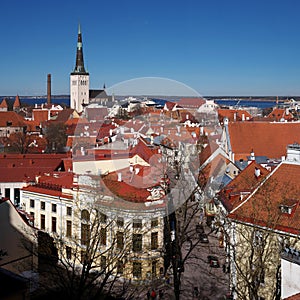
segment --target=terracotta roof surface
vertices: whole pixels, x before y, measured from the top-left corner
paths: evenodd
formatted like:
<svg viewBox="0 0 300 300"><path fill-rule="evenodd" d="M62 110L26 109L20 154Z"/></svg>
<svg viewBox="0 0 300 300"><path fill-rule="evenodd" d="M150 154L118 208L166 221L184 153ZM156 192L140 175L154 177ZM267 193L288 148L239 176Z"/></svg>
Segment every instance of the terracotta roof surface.
<svg viewBox="0 0 300 300"><path fill-rule="evenodd" d="M203 98L197 97L193 97L195 98L181 98L179 102L178 101L178 105L184 108L189 109L197 109L202 105L206 103L206 102Z"/></svg>
<svg viewBox="0 0 300 300"><path fill-rule="evenodd" d="M6 99L4 98L0 104L0 108L8 108L8 105Z"/></svg>
<svg viewBox="0 0 300 300"><path fill-rule="evenodd" d="M19 108L21 105L20 100L18 94L15 98L15 100L13 104L13 108Z"/></svg>
<svg viewBox="0 0 300 300"><path fill-rule="evenodd" d="M19 154L0 154L0 182L13 182L34 181L36 176L44 173L51 172L57 169L62 166L62 158L68 156L64 154L25 154L27 155Z"/></svg>
<svg viewBox="0 0 300 300"><path fill-rule="evenodd" d="M300 293L298 293L296 294L291 296L283 299L284 300L300 300Z"/></svg>
<svg viewBox="0 0 300 300"><path fill-rule="evenodd" d="M11 111L0 111L0 127L7 127L8 125L12 127L22 127L26 125L24 119L19 115L15 112Z"/></svg>
<svg viewBox="0 0 300 300"><path fill-rule="evenodd" d="M218 109L217 111L219 120L222 122L225 117L231 122L235 121L250 120L252 117L250 113L248 111L240 109Z"/></svg>
<svg viewBox="0 0 300 300"><path fill-rule="evenodd" d="M252 149L257 156L266 156L271 159L281 158L281 157L286 155L286 149L287 145L295 143L295 142L300 143L300 122L290 123L280 123L258 122L234 122L228 124L230 139L232 150L235 154L237 160L241 158L247 159Z"/></svg>
<svg viewBox="0 0 300 300"><path fill-rule="evenodd" d="M280 121L281 119L288 120L292 120L293 118L293 117L292 113L291 113L285 109L281 108L274 108L273 111L266 117L274 121Z"/></svg>
<svg viewBox="0 0 300 300"><path fill-rule="evenodd" d="M219 193L219 197L226 209L230 211L238 205L240 204L240 199L241 195L249 195L251 191L253 191L266 177L270 172L254 161L253 161L237 176L223 189ZM255 170L257 175L259 174L259 176L255 176ZM256 171L259 170L259 173Z"/></svg>
<svg viewBox="0 0 300 300"><path fill-rule="evenodd" d="M253 194L242 200L238 206L229 214L229 218L237 220L271 228L298 235L300 230L300 196L300 164L282 163L276 168L266 180ZM293 203L292 208L290 213L281 210L281 207L287 205L286 202Z"/></svg>

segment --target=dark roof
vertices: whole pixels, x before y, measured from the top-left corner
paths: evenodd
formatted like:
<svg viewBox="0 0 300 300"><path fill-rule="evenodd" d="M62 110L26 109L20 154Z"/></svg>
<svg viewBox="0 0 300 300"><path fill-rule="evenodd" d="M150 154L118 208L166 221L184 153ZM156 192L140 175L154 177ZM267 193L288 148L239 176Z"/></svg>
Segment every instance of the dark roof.
<svg viewBox="0 0 300 300"><path fill-rule="evenodd" d="M90 89L89 92L89 98L97 98L95 97L100 98L98 97L102 98L106 98L107 96L107 95L104 89Z"/></svg>

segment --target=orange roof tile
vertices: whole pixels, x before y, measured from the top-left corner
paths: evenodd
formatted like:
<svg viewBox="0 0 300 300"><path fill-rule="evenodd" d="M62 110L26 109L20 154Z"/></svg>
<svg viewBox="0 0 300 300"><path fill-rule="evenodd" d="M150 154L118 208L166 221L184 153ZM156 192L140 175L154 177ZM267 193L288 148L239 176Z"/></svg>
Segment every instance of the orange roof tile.
<svg viewBox="0 0 300 300"><path fill-rule="evenodd" d="M226 187L219 192L219 196L223 204L228 211L230 211L238 205L240 204L240 198L241 194L248 194L256 188L266 177L271 173L253 160L245 169L228 184L227 183ZM259 176L255 176L255 170L259 170Z"/></svg>
<svg viewBox="0 0 300 300"><path fill-rule="evenodd" d="M178 105L186 109L197 109L206 102L203 98L199 97L195 97L191 98L181 98L179 102L178 101Z"/></svg>
<svg viewBox="0 0 300 300"><path fill-rule="evenodd" d="M224 119L226 117L231 122L235 121L250 120L252 117L250 113L248 111L240 109L219 109L217 110L218 114L218 117L221 123Z"/></svg>
<svg viewBox="0 0 300 300"><path fill-rule="evenodd" d="M287 112L286 109L280 108L274 108L273 111L266 117L269 118L271 120L276 121L280 121L281 119L288 120L292 120L294 118L292 114L288 110L288 114L285 112Z"/></svg>
<svg viewBox="0 0 300 300"><path fill-rule="evenodd" d="M15 98L15 100L13 104L13 108L20 108L21 105L20 100L18 94Z"/></svg>
<svg viewBox="0 0 300 300"><path fill-rule="evenodd" d="M286 149L287 145L295 143L295 142L300 143L300 123L280 123L258 122L233 122L228 125L231 146L233 153L235 153L237 160L237 154L241 158L246 158L253 148L253 150L256 156L266 156L272 159L280 158L286 155Z"/></svg>
<svg viewBox="0 0 300 300"><path fill-rule="evenodd" d="M0 111L0 127L7 127L9 123L10 125L8 126L13 127L21 127L26 126L25 120L18 114L16 112L10 111Z"/></svg>
<svg viewBox="0 0 300 300"><path fill-rule="evenodd" d="M245 201L240 203L229 215L229 218L262 226L298 235L300 230L300 200L299 196L300 192L300 164L283 163L279 165L253 194L247 197ZM286 205L286 200L293 200L294 206L291 214L283 213L280 208L282 205Z"/></svg>
<svg viewBox="0 0 300 300"><path fill-rule="evenodd" d="M1 103L0 106L0 108L8 108L8 105L6 99L4 98Z"/></svg>

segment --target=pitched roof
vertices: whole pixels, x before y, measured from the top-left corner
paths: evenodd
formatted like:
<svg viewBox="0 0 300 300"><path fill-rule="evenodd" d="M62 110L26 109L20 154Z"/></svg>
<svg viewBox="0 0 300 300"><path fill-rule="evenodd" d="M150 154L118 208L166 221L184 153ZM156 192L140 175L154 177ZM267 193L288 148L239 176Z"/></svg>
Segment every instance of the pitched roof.
<svg viewBox="0 0 300 300"><path fill-rule="evenodd" d="M251 223L255 225L263 226L274 229L293 234L299 234L300 226L300 200L299 196L300 192L300 183L299 179L300 175L300 165L284 162L279 165L266 179L258 188L237 206L231 212L228 217L235 220L243 222ZM283 206L291 206L291 213L286 213L280 209Z"/></svg>
<svg viewBox="0 0 300 300"><path fill-rule="evenodd" d="M108 114L108 110L107 107L101 107L93 108L87 107L86 110L87 119L90 120L103 121Z"/></svg>
<svg viewBox="0 0 300 300"><path fill-rule="evenodd" d="M298 293L296 294L283 299L284 300L300 300L300 293Z"/></svg>
<svg viewBox="0 0 300 300"><path fill-rule="evenodd" d="M287 145L295 143L295 142L300 143L300 122L277 123L261 122L234 122L228 124L231 146L237 160L241 158L245 159L250 153L253 148L255 155L262 156L266 156L271 159L281 158L281 157L286 155L286 149Z"/></svg>
<svg viewBox="0 0 300 300"><path fill-rule="evenodd" d="M9 123L10 125L8 126L13 127L21 127L26 126L25 121L20 115L15 112L11 111L0 111L0 127L7 127Z"/></svg>
<svg viewBox="0 0 300 300"><path fill-rule="evenodd" d="M45 173L51 172L57 169L62 166L62 158L67 157L67 155L63 154L0 154L0 182L13 182L34 181L36 176Z"/></svg>
<svg viewBox="0 0 300 300"><path fill-rule="evenodd" d="M219 120L222 122L225 117L231 122L235 121L250 120L252 117L250 113L248 111L240 109L218 109L217 111Z"/></svg>
<svg viewBox="0 0 300 300"><path fill-rule="evenodd" d="M13 108L20 108L21 105L20 100L18 94L15 98L15 100L13 104Z"/></svg>
<svg viewBox="0 0 300 300"><path fill-rule="evenodd" d="M8 108L8 105L6 99L4 98L1 103L0 106L0 108Z"/></svg>
<svg viewBox="0 0 300 300"><path fill-rule="evenodd" d="M270 120L277 121L281 121L282 119L287 120L292 120L294 118L292 114L292 113L288 112L290 111L282 108L274 108L273 111L266 117L270 119Z"/></svg>
<svg viewBox="0 0 300 300"><path fill-rule="evenodd" d="M181 98L179 102L178 101L178 105L184 108L189 109L197 109L201 106L206 102L205 99L204 99L200 97L194 97L192 98Z"/></svg>
<svg viewBox="0 0 300 300"><path fill-rule="evenodd" d="M270 172L254 161L253 161L237 176L223 189L219 193L219 197L222 203L227 210L230 211L238 205L240 204L240 200L241 196L249 194L263 181ZM255 170L259 170L259 174L257 171Z"/></svg>

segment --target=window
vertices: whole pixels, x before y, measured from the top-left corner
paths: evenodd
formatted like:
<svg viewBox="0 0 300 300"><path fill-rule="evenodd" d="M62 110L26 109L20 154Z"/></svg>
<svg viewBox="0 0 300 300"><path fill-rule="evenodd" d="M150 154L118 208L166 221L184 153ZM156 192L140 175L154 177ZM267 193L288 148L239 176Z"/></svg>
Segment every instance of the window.
<svg viewBox="0 0 300 300"><path fill-rule="evenodd" d="M133 220L133 228L137 229L141 229L142 227L142 220Z"/></svg>
<svg viewBox="0 0 300 300"><path fill-rule="evenodd" d="M151 222L151 228L157 227L158 225L158 219L156 218L154 219L152 219Z"/></svg>
<svg viewBox="0 0 300 300"><path fill-rule="evenodd" d="M71 247L67 246L66 247L66 257L69 261L71 259L72 255Z"/></svg>
<svg viewBox="0 0 300 300"><path fill-rule="evenodd" d="M30 217L33 227L34 225L34 212L30 212Z"/></svg>
<svg viewBox="0 0 300 300"><path fill-rule="evenodd" d="M41 210L45 210L45 203L46 202L42 201L40 203L41 208L40 206Z"/></svg>
<svg viewBox="0 0 300 300"><path fill-rule="evenodd" d="M158 248L158 232L155 232L151 233L151 250L154 250Z"/></svg>
<svg viewBox="0 0 300 300"><path fill-rule="evenodd" d="M90 213L86 210L82 210L81 213L81 220L86 221L86 222L90 221Z"/></svg>
<svg viewBox="0 0 300 300"><path fill-rule="evenodd" d="M72 237L72 222L68 220L66 222L66 236L68 237Z"/></svg>
<svg viewBox="0 0 300 300"><path fill-rule="evenodd" d="M142 251L142 234L133 234L132 245L133 243L133 250L134 252L138 252Z"/></svg>
<svg viewBox="0 0 300 300"><path fill-rule="evenodd" d="M102 223L106 223L107 221L107 216L103 213L100 212L99 217L100 215L100 222Z"/></svg>
<svg viewBox="0 0 300 300"><path fill-rule="evenodd" d="M14 188L14 202L17 206L18 205L20 204L20 189L18 188Z"/></svg>
<svg viewBox="0 0 300 300"><path fill-rule="evenodd" d="M153 261L152 262L152 276L155 277L156 277L157 273L157 261L155 260Z"/></svg>
<svg viewBox="0 0 300 300"><path fill-rule="evenodd" d="M30 199L30 208L34 208L35 206L35 201L32 199Z"/></svg>
<svg viewBox="0 0 300 300"><path fill-rule="evenodd" d="M121 276L124 272L124 264L122 260L118 260L117 265L117 274L121 274Z"/></svg>
<svg viewBox="0 0 300 300"><path fill-rule="evenodd" d="M40 219L40 228L43 230L45 230L45 215L41 214Z"/></svg>
<svg viewBox="0 0 300 300"><path fill-rule="evenodd" d="M105 246L106 244L106 237L107 231L106 233L106 228L101 228L100 231L100 244Z"/></svg>
<svg viewBox="0 0 300 300"><path fill-rule="evenodd" d="M56 213L57 211L57 205L56 204L52 204L52 212Z"/></svg>
<svg viewBox="0 0 300 300"><path fill-rule="evenodd" d="M105 270L106 268L106 263L107 265L106 260L106 256L103 256L102 254L101 258L101 262L100 263L101 269Z"/></svg>
<svg viewBox="0 0 300 300"><path fill-rule="evenodd" d="M81 244L84 245L88 245L88 244L90 237L90 226L87 224L82 223L81 226Z"/></svg>
<svg viewBox="0 0 300 300"><path fill-rule="evenodd" d="M124 245L124 233L119 231L118 233L117 231L117 249L123 249Z"/></svg>
<svg viewBox="0 0 300 300"><path fill-rule="evenodd" d="M142 264L139 262L133 262L133 266L132 273L134 277L141 278L142 274Z"/></svg>
<svg viewBox="0 0 300 300"><path fill-rule="evenodd" d="M117 226L119 227L123 227L124 225L124 219L122 218L118 218L117 221Z"/></svg>
<svg viewBox="0 0 300 300"><path fill-rule="evenodd" d="M67 214L68 216L72 216L72 207L67 207Z"/></svg>
<svg viewBox="0 0 300 300"><path fill-rule="evenodd" d="M52 232L56 232L57 228L56 230L56 217L52 217Z"/></svg>

